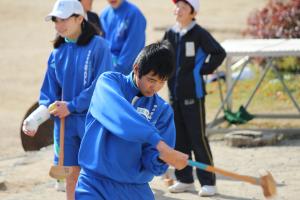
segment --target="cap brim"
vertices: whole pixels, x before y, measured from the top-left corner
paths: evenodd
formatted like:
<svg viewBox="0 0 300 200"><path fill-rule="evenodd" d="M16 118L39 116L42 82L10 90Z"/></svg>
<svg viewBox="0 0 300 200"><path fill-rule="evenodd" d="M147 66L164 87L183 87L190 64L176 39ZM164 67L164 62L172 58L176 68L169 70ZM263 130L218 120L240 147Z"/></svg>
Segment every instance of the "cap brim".
<svg viewBox="0 0 300 200"><path fill-rule="evenodd" d="M49 15L45 17L45 21L50 21L51 20L53 16L51 15Z"/></svg>
<svg viewBox="0 0 300 200"><path fill-rule="evenodd" d="M68 14L60 12L53 12L49 13L45 18L45 21L49 21L53 18L51 17L56 17L61 19L65 19L69 18L72 14Z"/></svg>

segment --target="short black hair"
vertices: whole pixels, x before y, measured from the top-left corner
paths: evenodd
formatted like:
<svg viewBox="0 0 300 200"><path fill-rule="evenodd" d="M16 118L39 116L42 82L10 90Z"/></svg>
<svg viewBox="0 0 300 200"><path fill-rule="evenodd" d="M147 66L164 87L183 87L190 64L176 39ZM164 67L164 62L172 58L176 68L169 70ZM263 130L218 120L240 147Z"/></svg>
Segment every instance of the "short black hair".
<svg viewBox="0 0 300 200"><path fill-rule="evenodd" d="M170 78L174 72L175 68L175 60L174 51L171 45L168 41L164 40L165 41L160 41L149 45L145 47L144 47L135 60L134 65L138 65L139 78L151 72L155 73L152 75L158 75L162 80L166 80Z"/></svg>
<svg viewBox="0 0 300 200"><path fill-rule="evenodd" d="M77 45L82 46L84 46L88 44L92 39L95 35L99 35L100 33L98 29L92 24L84 19L83 20L81 26L82 32L78 39L77 44ZM54 48L59 48L60 45L64 43L65 43L65 39L59 35L58 34L54 40L53 45ZM78 17L80 15L74 14L70 16ZM52 17L52 21L55 21L54 17L53 19Z"/></svg>

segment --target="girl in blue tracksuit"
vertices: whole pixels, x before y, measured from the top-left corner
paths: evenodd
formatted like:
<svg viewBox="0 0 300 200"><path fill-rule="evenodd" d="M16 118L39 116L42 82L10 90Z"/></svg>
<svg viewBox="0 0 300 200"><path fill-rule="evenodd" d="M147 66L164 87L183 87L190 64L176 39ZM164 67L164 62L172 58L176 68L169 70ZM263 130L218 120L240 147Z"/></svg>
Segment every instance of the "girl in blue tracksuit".
<svg viewBox="0 0 300 200"><path fill-rule="evenodd" d="M145 38L146 20L144 16L140 10L136 6L130 2L126 0L107 0L110 6L106 7L100 15L100 19L104 34L104 38L109 42L111 52L113 56L113 63L115 70L124 74L127 75L132 71L132 66L135 59L138 54L145 45Z"/></svg>
<svg viewBox="0 0 300 200"><path fill-rule="evenodd" d="M182 168L186 166L187 160L187 156L170 148L175 146L175 129L173 119L173 113L171 107L161 98L155 93L161 89L173 70L172 52L168 49L166 44L162 43L156 43L146 47L139 55L134 65L134 71L127 76L117 72L107 72L102 74L97 83L91 102L86 122L86 131L81 144L79 154L79 163L82 169L80 173L76 190L76 200L100 200L104 199L111 200L121 200L125 199L132 200L155 199L148 184L152 179L154 175L161 175L167 170L168 164L172 164L177 168Z"/></svg>
<svg viewBox="0 0 300 200"><path fill-rule="evenodd" d="M60 118L65 118L65 140L64 147L65 151L64 162L64 166L73 166L74 172L66 179L67 187L67 199L74 199L74 190L79 172L78 161L78 153L79 147L84 131L85 119L95 85L97 79L101 73L112 69L112 64L111 55L108 46L104 40L99 37L95 29L88 23L84 17L84 12L82 6L79 1L69 0L58 0L55 5L51 13L47 16L46 20L51 20L55 23L55 28L58 34L54 42L54 49L50 55L48 62L48 67L46 73L40 92L39 104L47 107L54 102L57 108L50 113L54 115L54 131L55 155L54 162L58 164L58 156L59 136Z"/></svg>

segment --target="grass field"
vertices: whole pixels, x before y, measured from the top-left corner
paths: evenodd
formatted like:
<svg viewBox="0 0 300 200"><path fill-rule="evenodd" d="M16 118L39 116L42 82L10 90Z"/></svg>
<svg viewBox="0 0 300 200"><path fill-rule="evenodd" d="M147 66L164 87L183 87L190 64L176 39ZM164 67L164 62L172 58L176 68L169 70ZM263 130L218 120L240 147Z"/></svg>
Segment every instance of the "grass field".
<svg viewBox="0 0 300 200"><path fill-rule="evenodd" d="M272 70L269 70L265 78L248 107L246 110L252 114L300 114L285 91L280 81L276 77ZM232 96L233 100L232 111L236 112L241 105L245 105L256 85L260 77L261 72L261 68L253 65L250 67L255 75L253 79L247 80L241 80L237 83ZM218 82L213 82L206 85L208 94L206 99L208 123L213 119L221 103ZM288 120L286 119L266 119L268 120L260 119L249 121L246 126L249 127L256 126L254 127L275 128L299 128L300 124L299 119ZM297 103L300 105L300 74L286 73L281 73L283 79ZM221 82L223 97L226 95L226 86L224 81Z"/></svg>

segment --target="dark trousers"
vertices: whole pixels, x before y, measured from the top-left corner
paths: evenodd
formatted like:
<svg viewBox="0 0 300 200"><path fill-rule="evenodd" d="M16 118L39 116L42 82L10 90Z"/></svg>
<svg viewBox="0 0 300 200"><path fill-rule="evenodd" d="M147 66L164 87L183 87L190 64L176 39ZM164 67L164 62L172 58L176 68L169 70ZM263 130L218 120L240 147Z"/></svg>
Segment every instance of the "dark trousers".
<svg viewBox="0 0 300 200"><path fill-rule="evenodd" d="M205 115L205 107L204 98L200 100L196 99L186 99L178 101L172 102L172 106L174 110L175 121L176 131L176 145L175 149L189 155L190 159L192 158L192 152L194 153L194 157L196 161L204 163L209 165L213 165L213 160L212 155L208 141L205 132L205 122L206 124ZM185 183L194 183L193 175L193 171L192 167L188 166L181 170L175 170L175 175L178 181ZM201 185L216 185L216 178L214 173L212 173L197 169L196 172L198 178Z"/></svg>

